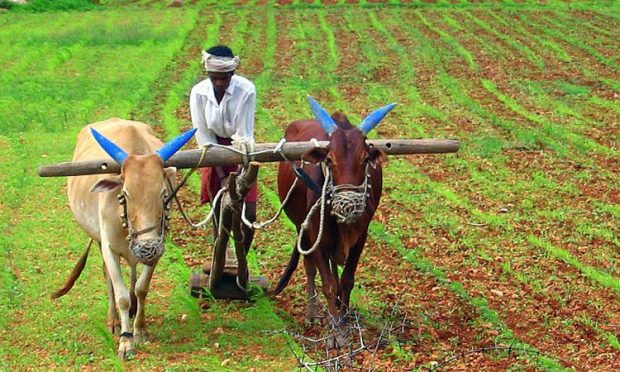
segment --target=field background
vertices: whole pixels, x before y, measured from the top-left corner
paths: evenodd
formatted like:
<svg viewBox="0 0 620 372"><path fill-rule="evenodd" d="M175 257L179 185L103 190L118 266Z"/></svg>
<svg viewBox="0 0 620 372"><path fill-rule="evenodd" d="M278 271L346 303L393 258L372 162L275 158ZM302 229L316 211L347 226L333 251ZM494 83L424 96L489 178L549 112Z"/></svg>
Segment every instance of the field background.
<svg viewBox="0 0 620 372"><path fill-rule="evenodd" d="M189 127L187 96L192 85L204 77L199 50L217 43L228 43L243 60L239 72L255 81L259 96L256 129L258 141L278 142L288 122L309 116L306 94L313 94L329 111L344 110L355 124L374 108L395 100L399 105L372 134L379 138L458 138L463 145L459 154L392 157L385 170L384 195L359 267L353 301L375 335L387 319L386 308L406 321L378 352L359 355L356 364L383 370L426 369L468 350L500 345L532 350L541 354L501 351L468 354L445 365L445 369L518 370L550 370L567 369L609 371L620 366L620 6L618 2L507 1L503 2L427 1L186 1L182 8L165 8L165 1L101 1L98 7L76 0L71 11L45 11L48 5L29 10L0 11L0 370L84 369L89 370L295 370L299 341L273 332L285 329L311 335L318 329L303 329L303 270L299 269L285 294L273 301L259 294L252 303L210 301L201 305L188 295L188 276L209 254L210 231L191 231L175 213L172 234L151 286L146 315L154 341L139 347L136 360L122 364L116 360L117 339L105 329L107 299L100 254L95 249L73 291L56 302L48 296L61 287L87 242L68 209L64 178L44 179L35 176L38 165L69 160L82 125L114 116L150 122L165 139ZM284 221L257 233L252 259L253 271L277 281L296 239L290 223ZM260 221L272 215L279 204L275 192L275 164L261 169ZM195 220L208 211L197 206L196 177L182 195Z"/></svg>

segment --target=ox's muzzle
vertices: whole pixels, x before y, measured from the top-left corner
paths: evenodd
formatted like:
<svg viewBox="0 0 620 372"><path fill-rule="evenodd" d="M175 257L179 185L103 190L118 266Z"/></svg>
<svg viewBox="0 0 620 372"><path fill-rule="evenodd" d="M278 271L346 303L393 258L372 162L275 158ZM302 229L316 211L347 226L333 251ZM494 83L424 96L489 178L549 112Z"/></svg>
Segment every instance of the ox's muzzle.
<svg viewBox="0 0 620 372"><path fill-rule="evenodd" d="M127 239L134 256L143 264L149 266L154 266L164 253L164 248L165 234L169 227L169 212L170 206L168 198L169 194L166 190L162 195L163 201L164 214L159 223L145 229L138 231L134 229L128 217L127 206L127 196L124 192L118 195L119 204L123 207L123 211L121 215L122 226L128 229ZM145 239L137 239L141 235L157 229L159 229L159 235L157 238Z"/></svg>
<svg viewBox="0 0 620 372"><path fill-rule="evenodd" d="M153 239L139 240L132 240L130 244L131 249L133 253L138 260L145 265L150 266L154 266L158 261L164 252L164 239L158 238Z"/></svg>
<svg viewBox="0 0 620 372"><path fill-rule="evenodd" d="M366 164L365 171L365 177L364 182L360 185L343 184L339 185L330 185L329 190L331 198L330 202L331 206L331 215L337 218L337 223L351 224L357 222L364 213L369 195L368 191L370 187L369 182L370 174L368 170L369 163ZM333 182L330 173L329 182ZM331 172L328 168L326 172Z"/></svg>
<svg viewBox="0 0 620 372"><path fill-rule="evenodd" d="M332 206L331 209L331 215L337 218L337 222L340 223L349 224L357 222L364 212L366 204L366 192L348 191L341 191L333 194L331 202Z"/></svg>

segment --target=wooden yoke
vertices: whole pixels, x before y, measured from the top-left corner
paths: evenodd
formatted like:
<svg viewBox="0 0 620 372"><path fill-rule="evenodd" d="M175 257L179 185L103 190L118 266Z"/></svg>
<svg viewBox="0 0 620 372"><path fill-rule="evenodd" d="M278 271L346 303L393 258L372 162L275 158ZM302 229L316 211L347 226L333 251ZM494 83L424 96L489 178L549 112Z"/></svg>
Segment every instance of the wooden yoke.
<svg viewBox="0 0 620 372"><path fill-rule="evenodd" d="M249 273L247 261L241 238L242 236L242 223L241 216L242 208L245 197L256 180L260 164L257 162L250 162L248 167L243 169L240 175L236 173L230 173L228 180L228 190L223 193L220 205L220 215L218 229L218 235L213 250L213 259L209 279L209 288L214 297L218 298L223 297L220 293L225 289L221 287L226 261L226 252L230 238L230 233L232 232L234 242L237 261L237 284L243 292L247 292L248 288ZM224 296L229 297L231 293L225 293ZM227 287L226 292L231 292Z"/></svg>
<svg viewBox="0 0 620 372"><path fill-rule="evenodd" d="M165 167L175 167L179 169L201 167L221 166L243 164L245 155L232 151L224 146L208 147L203 157L202 149L179 151L165 163ZM388 139L376 140L367 140L368 144L383 151L388 155L423 154L458 152L460 146L458 140L444 139ZM39 176L45 177L68 176L108 173L120 173L120 166L109 158L91 161L77 162L68 162L41 166L38 171ZM254 160L261 163L266 162L278 162L284 160L282 154L289 160L299 160L304 152L316 147L326 147L329 143L325 141L309 142L287 142L282 145L279 152L274 150L279 146L275 143L255 144L255 152L252 156Z"/></svg>

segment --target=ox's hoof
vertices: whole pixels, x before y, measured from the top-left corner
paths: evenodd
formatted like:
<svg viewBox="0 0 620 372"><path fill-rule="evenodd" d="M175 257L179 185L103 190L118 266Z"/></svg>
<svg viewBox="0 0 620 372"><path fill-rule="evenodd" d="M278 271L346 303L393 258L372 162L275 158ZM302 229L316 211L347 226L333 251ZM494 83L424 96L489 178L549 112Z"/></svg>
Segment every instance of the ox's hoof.
<svg viewBox="0 0 620 372"><path fill-rule="evenodd" d="M151 336L146 327L145 328L134 330L134 342L136 345L139 344L143 344L147 343L151 341Z"/></svg>
<svg viewBox="0 0 620 372"><path fill-rule="evenodd" d="M322 318L319 314L319 305L317 301L316 296L310 298L305 312L305 322L309 325L322 323Z"/></svg>
<svg viewBox="0 0 620 372"><path fill-rule="evenodd" d="M330 349L340 349L346 347L349 341L347 336L342 334L338 334L330 337L326 339L327 347Z"/></svg>
<svg viewBox="0 0 620 372"><path fill-rule="evenodd" d="M305 322L307 325L320 324L322 323L322 317L318 315L318 311L317 311L316 307L312 307L308 306L306 310L305 317Z"/></svg>
<svg viewBox="0 0 620 372"><path fill-rule="evenodd" d="M135 358L136 354L133 337L129 337L121 336L120 340L118 352L118 357L123 361L131 360Z"/></svg>
<svg viewBox="0 0 620 372"><path fill-rule="evenodd" d="M136 355L136 351L135 348L131 348L133 349L123 350L119 350L118 353L118 358L123 361L128 361L134 359Z"/></svg>

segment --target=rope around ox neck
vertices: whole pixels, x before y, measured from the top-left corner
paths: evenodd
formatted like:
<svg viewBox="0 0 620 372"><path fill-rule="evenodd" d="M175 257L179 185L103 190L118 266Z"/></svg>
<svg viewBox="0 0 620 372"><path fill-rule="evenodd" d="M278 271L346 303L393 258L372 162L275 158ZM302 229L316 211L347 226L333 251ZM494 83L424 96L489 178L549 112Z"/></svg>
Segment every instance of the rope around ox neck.
<svg viewBox="0 0 620 372"><path fill-rule="evenodd" d="M315 251L321 241L324 227L325 208L326 200L326 192L331 178L331 174L324 164L322 164L325 176L325 177L320 198L314 204L305 219L300 228L296 246L298 251L302 255L307 256ZM317 236L317 238L312 246L305 252L301 246L304 231L308 228L310 221L312 215L320 204L320 215L319 230Z"/></svg>

